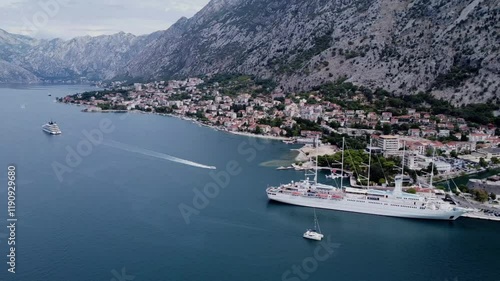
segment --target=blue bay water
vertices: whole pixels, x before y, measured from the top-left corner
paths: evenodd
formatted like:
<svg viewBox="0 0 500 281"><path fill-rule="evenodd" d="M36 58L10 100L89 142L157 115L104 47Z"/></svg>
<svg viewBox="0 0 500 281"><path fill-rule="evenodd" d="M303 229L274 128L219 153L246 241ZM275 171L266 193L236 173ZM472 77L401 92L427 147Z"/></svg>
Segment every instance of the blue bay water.
<svg viewBox="0 0 500 281"><path fill-rule="evenodd" d="M290 146L274 141L256 140L257 148L252 146L253 139L219 132L174 118L144 114L83 113L80 107L54 103L53 98L90 89L88 86L61 86L21 86L0 88L0 280L67 280L71 281L114 280L408 280L500 280L500 269L498 265L500 223L461 218L453 222L418 221L321 210L317 211L322 230L338 246L326 260L317 262L317 267L294 275L292 268L311 260L319 243L302 239L302 233L314 223L311 209L268 202L265 192L267 186L304 178L302 172L278 171L261 163L289 157ZM86 139L83 132L98 129L102 120L108 120L114 130L104 134L104 143L118 142L135 148L136 152L102 144L93 145L89 154L59 180L53 168L55 162L66 165L67 148L76 149ZM7 201L5 193L7 168L11 163L17 166L17 198L16 275L8 273L7 259L6 222ZM215 179L209 174L226 172L228 163L237 164L240 174L229 177L229 183L197 214L190 216L188 225L178 209L180 204L193 205L194 189L201 190ZM210 166L216 166L217 170L204 169L138 153L141 148ZM41 131L41 125L52 119L57 122L64 134L51 137ZM119 278L123 269L129 279Z"/></svg>

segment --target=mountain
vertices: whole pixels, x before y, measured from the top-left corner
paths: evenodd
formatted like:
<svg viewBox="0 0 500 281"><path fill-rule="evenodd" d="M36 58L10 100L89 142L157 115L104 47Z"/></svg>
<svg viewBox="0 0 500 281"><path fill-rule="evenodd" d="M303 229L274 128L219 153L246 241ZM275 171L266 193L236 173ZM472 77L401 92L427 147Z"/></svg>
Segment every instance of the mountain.
<svg viewBox="0 0 500 281"><path fill-rule="evenodd" d="M126 75L135 78L159 78L231 72L246 73L276 79L282 87L291 90L303 90L322 83L344 77L357 84L374 88L379 87L401 94L411 94L420 91L432 91L434 95L448 99L456 104L500 100L500 2L496 0L262 0L214 0L191 19L182 19L160 35L158 39L133 58L127 66Z"/></svg>
<svg viewBox="0 0 500 281"><path fill-rule="evenodd" d="M0 29L0 82L28 82L51 81L76 80L83 78L90 80L110 79L118 75L122 68L147 45L158 38L159 32L144 36L136 36L122 32L118 34L93 37L88 36L75 38L67 41L59 39L47 40L38 40L23 36L11 34ZM15 73L23 74L18 77Z"/></svg>
<svg viewBox="0 0 500 281"><path fill-rule="evenodd" d="M5 31L0 29L0 83L26 83L24 82L32 83L41 81L37 76L12 62L19 56L21 56L37 43L36 40L25 36L11 34Z"/></svg>
<svg viewBox="0 0 500 281"><path fill-rule="evenodd" d="M294 91L306 90L325 82L345 78L356 84L372 88L383 88L398 94L412 94L422 91L429 91L456 104L480 102L500 102L500 1L495 0L241 0L213 0L191 19L182 18L168 29L144 36L137 36L123 33L107 36L77 38L70 40L39 40L0 32L0 82L12 79L11 71L22 74L17 80L50 80L79 78L96 79L125 78L151 80L220 73L243 73L276 80L282 88Z"/></svg>

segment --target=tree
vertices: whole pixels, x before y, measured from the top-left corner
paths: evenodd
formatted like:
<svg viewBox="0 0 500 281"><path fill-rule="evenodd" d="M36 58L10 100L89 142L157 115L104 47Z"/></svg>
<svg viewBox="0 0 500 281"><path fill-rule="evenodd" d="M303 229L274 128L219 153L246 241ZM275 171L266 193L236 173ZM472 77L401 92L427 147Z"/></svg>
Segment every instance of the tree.
<svg viewBox="0 0 500 281"><path fill-rule="evenodd" d="M456 151L454 150L450 152L450 156L454 158L457 158L458 155Z"/></svg>
<svg viewBox="0 0 500 281"><path fill-rule="evenodd" d="M263 132L260 126L256 126L255 134L262 134Z"/></svg>
<svg viewBox="0 0 500 281"><path fill-rule="evenodd" d="M489 196L489 195L485 190L481 189L476 189L473 191L474 199L477 201L482 202L486 202L488 200Z"/></svg>
<svg viewBox="0 0 500 281"><path fill-rule="evenodd" d="M458 187L460 191L465 193L469 193L469 188L465 185L459 185Z"/></svg>
<svg viewBox="0 0 500 281"><path fill-rule="evenodd" d="M328 123L329 126L335 129L338 129L340 127L340 123L339 123L335 121L332 121Z"/></svg>
<svg viewBox="0 0 500 281"><path fill-rule="evenodd" d="M425 172L429 173L429 175L432 171L434 175L438 175L439 173L439 172L436 167L436 166L432 161L425 170Z"/></svg>
<svg viewBox="0 0 500 281"><path fill-rule="evenodd" d="M496 200L496 194L492 192L491 194L490 192L490 197L492 200Z"/></svg>
<svg viewBox="0 0 500 281"><path fill-rule="evenodd" d="M393 177L397 172L396 166L397 160L393 158L384 158L386 157L372 155L372 165L370 169L370 182L377 182L381 183L381 179L385 183L385 178ZM344 157L344 169L352 171L357 175L367 176L368 172L367 163L368 163L369 155L366 151L361 149L357 150L351 149L346 149ZM341 161L342 153L339 152L333 155L324 155L318 157L318 166L327 166L342 162ZM375 160L373 157L379 158Z"/></svg>
<svg viewBox="0 0 500 281"><path fill-rule="evenodd" d="M385 123L382 128L382 129L384 135L387 135L391 134L392 130L392 128L389 124Z"/></svg>
<svg viewBox="0 0 500 281"><path fill-rule="evenodd" d="M483 167L483 168L488 166L488 164L485 159L481 157L479 163L480 166Z"/></svg>
<svg viewBox="0 0 500 281"><path fill-rule="evenodd" d="M495 164L500 164L500 159L497 157L492 157L491 160L492 163Z"/></svg>

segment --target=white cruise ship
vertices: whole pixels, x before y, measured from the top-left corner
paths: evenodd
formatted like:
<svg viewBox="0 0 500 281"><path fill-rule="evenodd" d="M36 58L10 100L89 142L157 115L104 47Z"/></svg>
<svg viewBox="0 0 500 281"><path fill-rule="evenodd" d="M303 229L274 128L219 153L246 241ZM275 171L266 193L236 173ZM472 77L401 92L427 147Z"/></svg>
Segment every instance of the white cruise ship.
<svg viewBox="0 0 500 281"><path fill-rule="evenodd" d="M52 121L50 121L42 126L42 130L52 135L58 135L62 133L60 129L56 123Z"/></svg>
<svg viewBox="0 0 500 281"><path fill-rule="evenodd" d="M393 191L383 191L371 189L361 189L357 188L343 187L342 182L340 188L322 184L317 182L317 168L312 182L309 178L299 182L293 182L275 187L270 187L266 189L267 195L269 199L284 203L301 206L359 213L406 218L424 219L447 220L455 220L463 214L472 211L469 209L461 208L444 201L436 197L432 198L408 193L402 191L402 186L403 176L399 175L395 177L395 187Z"/></svg>

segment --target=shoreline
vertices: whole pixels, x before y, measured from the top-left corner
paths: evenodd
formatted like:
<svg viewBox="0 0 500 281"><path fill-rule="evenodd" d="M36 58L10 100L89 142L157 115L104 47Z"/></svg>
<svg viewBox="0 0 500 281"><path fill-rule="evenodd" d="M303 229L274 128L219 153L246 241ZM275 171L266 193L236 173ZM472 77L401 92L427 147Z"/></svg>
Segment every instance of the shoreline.
<svg viewBox="0 0 500 281"><path fill-rule="evenodd" d="M88 107L80 111L87 113L122 113L149 114L170 117L172 117L186 121L189 121L195 124L216 130L216 131L223 132L235 135L250 137L280 141L292 141L294 138L276 136L266 135L261 135L248 132L233 131L229 131L222 127L222 128L217 126L206 124L196 119L190 117L178 115L170 113L166 113L148 112L137 110L100 110L96 111L92 110L88 110ZM59 103L79 106L83 106L85 105L60 102L56 101Z"/></svg>
<svg viewBox="0 0 500 281"><path fill-rule="evenodd" d="M193 118L170 113L147 112L138 110L109 110L89 111L87 106L86 108L80 111L87 113L119 113L126 114L130 113L141 114L150 114L177 118L185 121L189 121L194 124L212 129L219 132L222 132L240 136L258 138L284 142L293 140L294 138L254 134L249 132L229 131L225 128L207 124ZM324 145L319 147L317 153L315 148L309 145L305 144L300 149L289 149L298 153L294 160L296 162L300 162L301 166L294 163L289 166L281 168L298 170L296 171L311 169L310 164L310 158L313 157L324 155L332 155L340 151L338 147L331 145ZM80 107L85 105L60 102L56 99L55 101L59 103L73 105ZM477 174L483 171L468 172L466 176ZM457 175L451 179L462 177L464 175ZM446 182L444 180L434 182L439 183ZM317 168L322 169L331 169L326 167Z"/></svg>
<svg viewBox="0 0 500 281"><path fill-rule="evenodd" d="M325 155L332 155L340 151L336 146L332 145L325 145L319 146L316 150L316 148L306 144L302 147L298 149L290 149L293 151L298 151L298 154L295 158L296 161L301 162L308 162L312 156L313 157Z"/></svg>
<svg viewBox="0 0 500 281"><path fill-rule="evenodd" d="M236 135L251 137L266 139L284 141L289 141L293 139L293 138L284 137L265 135L260 135L246 132L232 131L225 131L225 132Z"/></svg>
<svg viewBox="0 0 500 281"><path fill-rule="evenodd" d="M470 213L466 213L460 216L463 217L473 219L487 220L490 221L500 221L500 217L492 216L493 215L488 215L484 213L480 212L474 212Z"/></svg>

